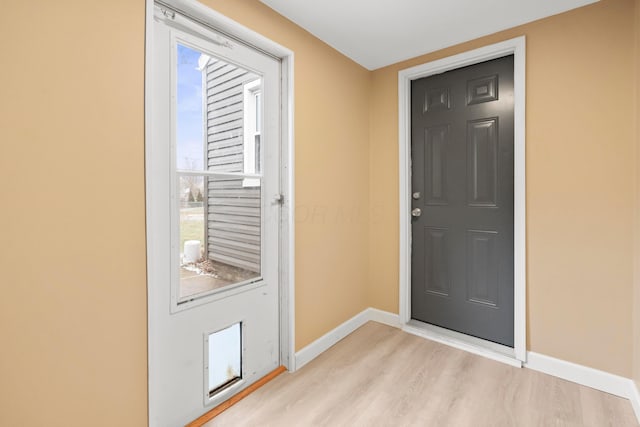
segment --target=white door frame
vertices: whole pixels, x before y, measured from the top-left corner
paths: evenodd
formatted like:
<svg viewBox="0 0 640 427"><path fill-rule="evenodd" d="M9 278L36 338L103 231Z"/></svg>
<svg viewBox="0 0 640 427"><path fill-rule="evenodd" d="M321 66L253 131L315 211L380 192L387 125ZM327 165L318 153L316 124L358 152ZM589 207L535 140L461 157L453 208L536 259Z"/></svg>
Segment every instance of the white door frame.
<svg viewBox="0 0 640 427"><path fill-rule="evenodd" d="M514 348L513 355L506 357L518 365L522 362L526 362L526 201L525 146L525 36L515 38L399 71L399 86L398 90L399 106L399 140L400 242L399 313L401 326L409 332L427 336L457 347L509 363L503 354L497 354L490 346L477 342L485 340L444 337L441 335L439 339L426 330L421 333L417 331L415 325L409 325L411 318L410 288L411 284L411 101L411 81L512 54L514 55Z"/></svg>
<svg viewBox="0 0 640 427"><path fill-rule="evenodd" d="M279 59L281 63L281 145L280 174L281 192L284 197L279 230L279 270L280 328L280 364L285 366L289 371L295 371L294 289L295 269L294 254L294 134L294 93L293 74L294 53L290 50L245 27L225 16L193 0L164 0L156 2L170 9L176 10L202 24L214 28L222 34ZM154 0L146 0L145 36L145 162L147 179L153 172L150 167L150 139L152 132L151 104L152 100L152 80L153 76L152 63ZM148 342L148 367L150 373L156 364L156 357L154 338L156 332L151 309L157 297L149 279L157 267L154 263L155 240L152 231L147 226L147 284ZM154 378L148 377L149 416L155 403L155 391L160 386L154 383ZM153 196L147 182L146 205L151 206ZM146 209L147 224L153 222L148 219L159 213Z"/></svg>

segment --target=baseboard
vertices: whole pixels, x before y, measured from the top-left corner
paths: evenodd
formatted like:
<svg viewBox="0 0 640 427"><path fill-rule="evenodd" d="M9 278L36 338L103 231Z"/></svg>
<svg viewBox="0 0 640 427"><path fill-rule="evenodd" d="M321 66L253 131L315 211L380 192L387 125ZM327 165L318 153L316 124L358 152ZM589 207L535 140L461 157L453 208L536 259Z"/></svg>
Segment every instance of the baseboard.
<svg viewBox="0 0 640 427"><path fill-rule="evenodd" d="M533 352L527 352L527 362L524 367L541 372L585 386L621 397L629 400L639 423L640 423L640 391L636 382L631 379L581 365Z"/></svg>
<svg viewBox="0 0 640 427"><path fill-rule="evenodd" d="M374 321L393 327L399 328L400 324L399 315L371 307L365 310L368 320Z"/></svg>
<svg viewBox="0 0 640 427"><path fill-rule="evenodd" d="M314 359L351 333L369 321L374 321L395 327L399 327L399 319L398 315L373 308L367 308L327 333L302 349L295 353L295 370L299 369Z"/></svg>
<svg viewBox="0 0 640 427"><path fill-rule="evenodd" d="M563 379L621 397L630 398L630 379L603 371L533 352L528 352L525 367Z"/></svg>
<svg viewBox="0 0 640 427"><path fill-rule="evenodd" d="M629 380L630 384L629 385L629 399L634 411L638 421L640 424L640 390L638 386L635 381Z"/></svg>

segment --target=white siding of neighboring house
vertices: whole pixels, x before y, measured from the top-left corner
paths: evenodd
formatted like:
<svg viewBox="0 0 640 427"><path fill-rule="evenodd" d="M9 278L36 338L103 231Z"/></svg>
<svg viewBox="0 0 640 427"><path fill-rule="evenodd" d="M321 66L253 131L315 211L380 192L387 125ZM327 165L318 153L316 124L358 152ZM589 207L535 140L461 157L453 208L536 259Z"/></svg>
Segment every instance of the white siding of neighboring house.
<svg viewBox="0 0 640 427"><path fill-rule="evenodd" d="M220 181L209 180L207 191L207 241L208 257L216 261L258 272L260 268L260 187L243 187L243 178ZM243 85L257 79L257 75L219 60L211 59L206 68L206 116L207 158L208 170L218 172L243 172L244 167L243 106Z"/></svg>

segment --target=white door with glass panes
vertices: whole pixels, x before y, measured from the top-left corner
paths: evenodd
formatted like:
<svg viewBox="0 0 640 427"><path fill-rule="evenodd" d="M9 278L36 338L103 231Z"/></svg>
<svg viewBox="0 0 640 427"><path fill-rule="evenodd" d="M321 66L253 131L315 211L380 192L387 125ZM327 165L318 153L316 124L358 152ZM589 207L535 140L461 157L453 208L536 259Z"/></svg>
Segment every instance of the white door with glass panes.
<svg viewBox="0 0 640 427"><path fill-rule="evenodd" d="M176 426L188 423L275 369L279 366L278 238L280 207L278 202L279 184L280 63L275 59L220 35L179 14L156 5L152 41L150 134L147 144L149 331L150 426Z"/></svg>

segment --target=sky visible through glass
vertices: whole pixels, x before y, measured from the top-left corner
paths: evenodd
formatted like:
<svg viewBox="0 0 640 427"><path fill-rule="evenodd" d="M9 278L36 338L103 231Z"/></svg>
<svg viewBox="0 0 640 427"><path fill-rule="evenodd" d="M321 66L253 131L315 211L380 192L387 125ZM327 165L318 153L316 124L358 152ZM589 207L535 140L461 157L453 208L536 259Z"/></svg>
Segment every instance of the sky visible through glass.
<svg viewBox="0 0 640 427"><path fill-rule="evenodd" d="M177 49L177 149L176 157L177 169L197 170L203 170L203 146L202 73L198 68L199 52L185 46L178 44Z"/></svg>

